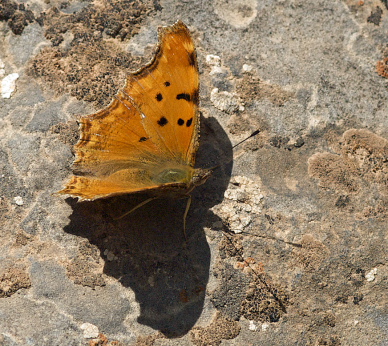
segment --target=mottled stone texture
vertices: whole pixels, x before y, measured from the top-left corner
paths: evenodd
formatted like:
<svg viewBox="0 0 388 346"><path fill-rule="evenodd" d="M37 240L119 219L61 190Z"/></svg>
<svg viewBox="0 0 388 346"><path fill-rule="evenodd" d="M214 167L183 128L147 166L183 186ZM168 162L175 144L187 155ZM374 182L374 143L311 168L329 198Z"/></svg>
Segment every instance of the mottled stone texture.
<svg viewBox="0 0 388 346"><path fill-rule="evenodd" d="M388 345L387 265L388 191L388 115L387 64L388 10L385 2L349 0L319 1L256 1L252 0L176 1L105 0L99 1L0 1L0 80L14 72L20 74L10 99L0 98L0 345L242 345ZM212 167L221 164L206 184L196 189L187 221L187 241L181 229L185 200L156 200L120 220L116 219L148 197L140 194L82 203L54 195L71 173L72 145L78 140L77 118L107 105L124 82L126 74L150 59L157 39L157 26L173 24L179 18L190 27L197 47L200 68L202 124L198 167ZM232 151L232 146L257 129L262 132ZM94 339L85 339L95 325L101 334Z"/></svg>

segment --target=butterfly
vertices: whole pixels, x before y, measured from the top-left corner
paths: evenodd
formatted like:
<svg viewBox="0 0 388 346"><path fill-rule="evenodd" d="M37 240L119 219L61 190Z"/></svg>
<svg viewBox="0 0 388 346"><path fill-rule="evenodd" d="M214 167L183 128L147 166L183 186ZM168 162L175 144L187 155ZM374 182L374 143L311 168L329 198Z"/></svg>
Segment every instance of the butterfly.
<svg viewBox="0 0 388 346"><path fill-rule="evenodd" d="M131 211L158 197L188 198L184 219L184 224L191 201L190 193L195 187L204 183L211 175L212 169L194 168L196 154L199 144L199 134L200 118L198 110L199 86L199 75L195 47L187 27L181 20L171 26L159 28L159 45L153 58L146 66L128 76L124 87L106 108L80 119L80 139L74 148L76 157L73 166L74 174L66 185L59 193L74 196L81 200L91 200L129 193L150 192L154 196L142 203Z"/></svg>

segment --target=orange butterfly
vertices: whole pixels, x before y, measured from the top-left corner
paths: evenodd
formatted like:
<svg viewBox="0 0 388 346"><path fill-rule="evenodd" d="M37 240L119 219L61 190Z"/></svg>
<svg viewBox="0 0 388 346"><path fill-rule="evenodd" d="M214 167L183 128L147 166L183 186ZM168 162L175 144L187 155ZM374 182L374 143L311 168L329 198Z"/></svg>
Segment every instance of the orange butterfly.
<svg viewBox="0 0 388 346"><path fill-rule="evenodd" d="M185 219L191 202L190 193L195 186L205 183L213 170L194 168L195 158L199 143L199 127L200 119L198 111L199 76L195 48L188 29L183 22L179 21L174 26L161 28L159 34L159 46L153 60L144 67L128 76L125 87L116 96L108 107L94 114L81 118L80 123L80 139L75 146L74 174L66 186L58 193L71 195L83 200L89 200L123 194L145 191L151 191L155 196L142 203L131 211L160 196L184 197L188 198L184 219Z"/></svg>

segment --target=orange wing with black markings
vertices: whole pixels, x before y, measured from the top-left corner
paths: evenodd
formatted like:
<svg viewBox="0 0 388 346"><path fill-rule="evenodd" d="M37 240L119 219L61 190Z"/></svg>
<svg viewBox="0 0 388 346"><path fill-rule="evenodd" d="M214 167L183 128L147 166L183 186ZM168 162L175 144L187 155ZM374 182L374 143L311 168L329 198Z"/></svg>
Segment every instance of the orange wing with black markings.
<svg viewBox="0 0 388 346"><path fill-rule="evenodd" d="M199 125L198 103L199 77L194 44L187 27L179 20L175 25L161 29L159 35L159 45L153 60L147 65L138 71L129 75L125 87L116 96L108 107L94 114L82 118L80 122L81 133L79 142L75 146L76 158L74 165L74 174L63 190L58 193L71 195L88 200L120 194L163 188L168 190L169 186L187 191L197 184L203 170L194 170L195 156L198 147Z"/></svg>

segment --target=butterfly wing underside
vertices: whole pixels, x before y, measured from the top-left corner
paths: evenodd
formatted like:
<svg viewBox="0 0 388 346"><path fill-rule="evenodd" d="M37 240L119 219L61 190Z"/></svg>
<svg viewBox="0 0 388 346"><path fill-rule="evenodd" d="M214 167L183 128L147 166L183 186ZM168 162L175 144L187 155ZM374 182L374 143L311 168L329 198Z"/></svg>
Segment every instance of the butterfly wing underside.
<svg viewBox="0 0 388 346"><path fill-rule="evenodd" d="M194 45L187 27L180 21L170 27L162 28L159 34L159 45L153 60L147 65L138 71L129 75L124 89L118 93L108 107L93 114L80 119L81 138L75 146L76 159L74 163L74 174L66 186L59 193L68 194L88 200L115 195L159 188L162 184L155 182L153 177L159 170L182 167L189 170L193 168L198 144L199 123L198 104L199 76Z"/></svg>

